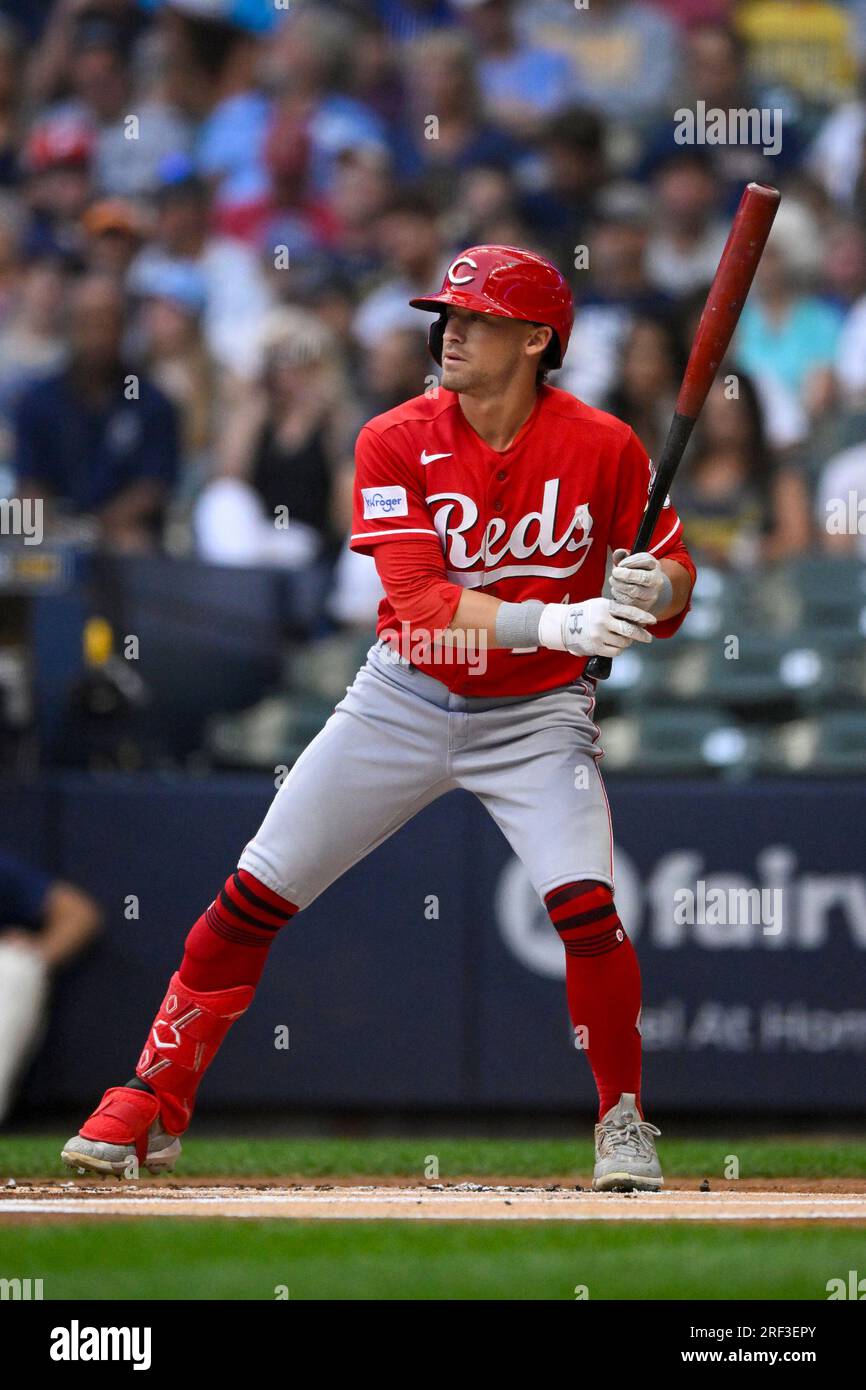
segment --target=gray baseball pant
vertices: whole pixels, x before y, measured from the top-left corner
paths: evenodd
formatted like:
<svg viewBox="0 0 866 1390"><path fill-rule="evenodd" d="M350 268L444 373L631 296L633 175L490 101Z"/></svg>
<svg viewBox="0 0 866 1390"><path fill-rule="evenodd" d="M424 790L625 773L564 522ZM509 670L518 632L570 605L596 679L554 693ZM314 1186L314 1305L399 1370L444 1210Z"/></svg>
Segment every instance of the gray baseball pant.
<svg viewBox="0 0 866 1390"><path fill-rule="evenodd" d="M381 639L323 729L300 756L278 791L257 834L245 848L238 864L300 909L308 905L337 878L443 793L460 787L476 795L502 830L542 898L557 886L576 880L595 880L614 888L610 814L598 764L601 751L593 718L594 686L582 677L567 686L533 696L486 698L453 695L445 685L396 657Z"/></svg>

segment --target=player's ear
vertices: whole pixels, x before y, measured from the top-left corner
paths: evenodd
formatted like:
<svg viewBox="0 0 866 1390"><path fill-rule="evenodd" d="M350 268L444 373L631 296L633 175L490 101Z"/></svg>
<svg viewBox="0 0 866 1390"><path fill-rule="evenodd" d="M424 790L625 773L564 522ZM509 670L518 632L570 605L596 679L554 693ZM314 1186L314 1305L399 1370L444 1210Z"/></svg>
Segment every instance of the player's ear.
<svg viewBox="0 0 866 1390"><path fill-rule="evenodd" d="M553 337L553 330L547 325L534 324L524 346L528 354L540 361Z"/></svg>

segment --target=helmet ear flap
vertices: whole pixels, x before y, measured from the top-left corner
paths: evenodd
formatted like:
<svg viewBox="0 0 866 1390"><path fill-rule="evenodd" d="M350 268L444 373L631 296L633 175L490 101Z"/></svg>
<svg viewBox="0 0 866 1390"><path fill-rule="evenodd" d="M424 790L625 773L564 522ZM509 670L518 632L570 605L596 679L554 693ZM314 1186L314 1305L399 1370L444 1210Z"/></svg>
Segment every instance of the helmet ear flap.
<svg viewBox="0 0 866 1390"><path fill-rule="evenodd" d="M444 332L446 320L446 315L443 311L430 326L428 337L428 344L431 355L436 363L441 366L442 360Z"/></svg>

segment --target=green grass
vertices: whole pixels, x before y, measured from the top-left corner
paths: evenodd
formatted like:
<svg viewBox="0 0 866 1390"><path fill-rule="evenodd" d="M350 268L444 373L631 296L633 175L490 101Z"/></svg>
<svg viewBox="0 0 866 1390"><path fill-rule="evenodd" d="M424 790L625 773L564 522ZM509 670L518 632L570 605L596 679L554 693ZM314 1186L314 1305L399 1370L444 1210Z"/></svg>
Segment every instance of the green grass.
<svg viewBox="0 0 866 1390"><path fill-rule="evenodd" d="M424 1180L427 1156L438 1158L440 1179L551 1178L590 1173L593 1156L589 1140L440 1139L432 1136L418 1139L229 1139L191 1138L185 1141L178 1174L191 1177L383 1177L390 1176ZM866 1177L866 1141L831 1139L737 1139L734 1135L710 1141L662 1139L660 1149L666 1176L724 1178L727 1155L738 1157L740 1178L804 1177ZM0 1180L69 1176L58 1156L66 1135L50 1137L0 1137Z"/></svg>
<svg viewBox="0 0 866 1390"><path fill-rule="evenodd" d="M574 1300L576 1286L587 1286L589 1299L826 1299L826 1281L866 1264L866 1232L835 1228L783 1229L729 1228L707 1225L618 1226L611 1223L529 1223L295 1222L197 1219L185 1222L160 1220L130 1222L6 1227L3 1231L3 1275L43 1279L44 1299L275 1299L277 1286L287 1286L290 1299L466 1300L471 1299Z"/></svg>

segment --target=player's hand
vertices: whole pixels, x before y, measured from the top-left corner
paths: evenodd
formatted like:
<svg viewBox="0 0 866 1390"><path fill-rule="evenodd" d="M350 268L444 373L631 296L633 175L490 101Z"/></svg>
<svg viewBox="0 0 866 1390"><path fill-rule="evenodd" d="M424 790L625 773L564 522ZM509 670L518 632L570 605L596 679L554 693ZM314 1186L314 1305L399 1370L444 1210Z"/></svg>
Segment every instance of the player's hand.
<svg viewBox="0 0 866 1390"><path fill-rule="evenodd" d="M656 606L666 585L666 577L659 560L647 551L631 555L624 548L613 552L614 566L610 575L610 595L616 601L650 611Z"/></svg>
<svg viewBox="0 0 866 1390"><path fill-rule="evenodd" d="M657 621L653 615L638 607L599 597L574 604L547 604L542 612L539 627L539 644L551 649L567 651L574 655L585 656L599 655L613 657L636 641L648 643L653 639L645 629Z"/></svg>

